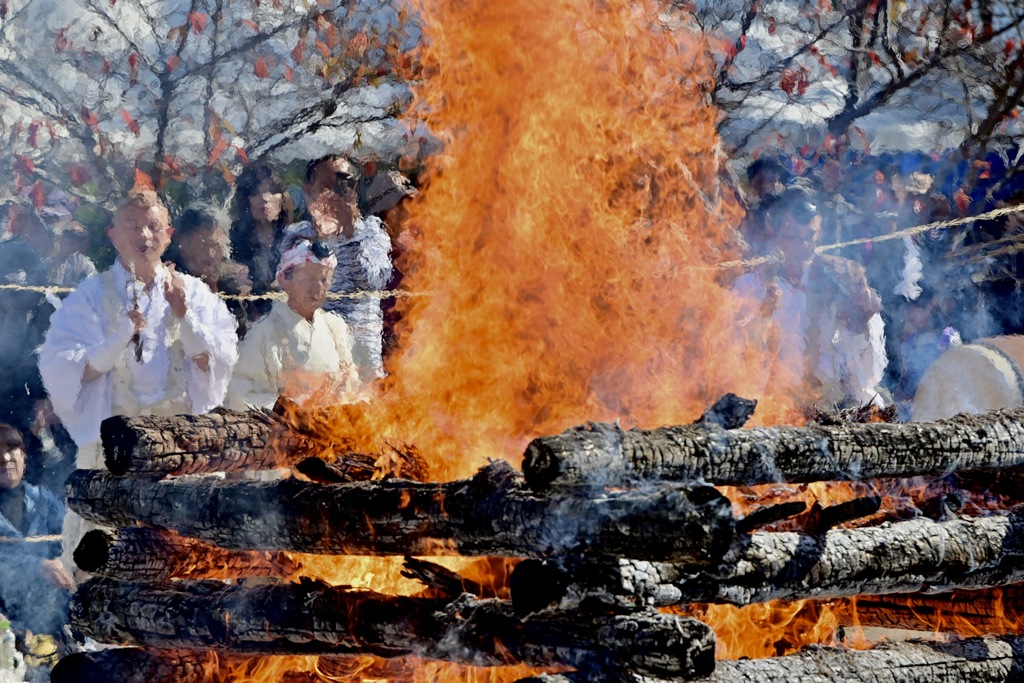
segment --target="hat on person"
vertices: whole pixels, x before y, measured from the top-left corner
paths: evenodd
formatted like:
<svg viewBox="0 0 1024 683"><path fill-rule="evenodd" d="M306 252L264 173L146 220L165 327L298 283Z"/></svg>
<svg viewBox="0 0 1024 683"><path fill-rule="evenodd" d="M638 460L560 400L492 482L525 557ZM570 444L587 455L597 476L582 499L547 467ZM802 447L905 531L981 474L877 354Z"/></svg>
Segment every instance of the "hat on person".
<svg viewBox="0 0 1024 683"><path fill-rule="evenodd" d="M327 243L319 240L311 240L302 239L294 241L282 251L276 274L280 276L293 267L308 263L315 263L332 268L336 268L338 264L337 258Z"/></svg>

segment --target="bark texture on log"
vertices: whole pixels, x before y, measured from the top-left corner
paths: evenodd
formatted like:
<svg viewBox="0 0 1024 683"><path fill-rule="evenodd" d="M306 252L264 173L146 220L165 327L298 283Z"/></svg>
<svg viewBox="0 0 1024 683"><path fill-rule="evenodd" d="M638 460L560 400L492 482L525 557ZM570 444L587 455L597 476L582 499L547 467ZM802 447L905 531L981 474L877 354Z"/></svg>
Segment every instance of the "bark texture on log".
<svg viewBox="0 0 1024 683"><path fill-rule="evenodd" d="M166 586L93 579L78 587L70 608L72 625L98 641L174 649L214 649L240 654L370 654L386 657L414 655L432 659L487 666L520 662L534 666L570 665L633 670L651 675L693 676L707 674L713 669L714 637L709 628L697 620L654 612L615 616L560 615L546 619L518 620L507 601L478 599L465 595L453 601L389 596L310 582L252 587L229 586L219 582L179 582Z"/></svg>
<svg viewBox="0 0 1024 683"><path fill-rule="evenodd" d="M949 643L909 641L883 644L866 651L844 650L823 647L784 657L717 662L714 674L698 680L702 683L833 683L837 681L865 683L1002 683L1024 679L1024 638L1016 637L975 638ZM655 678L614 673L607 675L592 670L587 672L545 675L523 679L517 683L668 683L679 678Z"/></svg>
<svg viewBox="0 0 1024 683"><path fill-rule="evenodd" d="M939 522L920 519L866 528L834 529L820 536L785 532L758 532L739 538L716 569L710 571L679 564L620 559L585 561L564 569L551 562L524 561L514 569L511 586L513 603L520 614L529 614L551 608L566 610L596 605L624 610L699 602L726 603L743 605L781 599L831 598L870 594L948 591L958 587L974 588L1018 581L1024 562L1024 513L1016 512L1006 515Z"/></svg>
<svg viewBox="0 0 1024 683"><path fill-rule="evenodd" d="M215 668L219 658L217 653L189 651L154 650L132 647L128 648L112 648L96 651L75 653L62 658L51 671L50 683L204 683L208 681L207 672L210 668Z"/></svg>
<svg viewBox="0 0 1024 683"><path fill-rule="evenodd" d="M527 447L523 467L528 485L536 489L586 484L615 485L636 480L655 479L723 485L748 485L779 482L806 482L828 480L857 480L947 473L957 471L994 471L1024 465L1024 408L979 415L962 415L936 423L814 425L806 427L780 427L727 430L708 425L672 426L649 430L623 430L615 425L595 424L536 439Z"/></svg>
<svg viewBox="0 0 1024 683"><path fill-rule="evenodd" d="M292 431L279 418L266 411L234 411L218 407L209 413L201 415L127 417L117 416L105 419L101 425L101 438L107 467L113 474L122 475L132 473L189 474L269 469L289 466L319 452L320 448L307 438Z"/></svg>
<svg viewBox="0 0 1024 683"><path fill-rule="evenodd" d="M198 579L211 578L227 579L232 578L264 577L289 578L300 568L283 553L263 551L228 551L205 542L169 531L139 527L129 527L116 530L95 529L86 533L73 553L74 560L80 569L95 575L131 581L159 582L174 578Z"/></svg>
<svg viewBox="0 0 1024 683"><path fill-rule="evenodd" d="M116 477L103 471L77 471L68 478L68 506L89 521L109 526L145 525L173 530L232 550L278 550L326 554L385 554L426 555L449 551L470 555L541 557L570 551L707 565L721 558L732 542L734 523L730 502L712 487L665 487L651 491L596 492L589 490L540 497L522 485L521 476L500 460L470 479L444 483L421 483L395 480L328 485L289 480L271 482L229 481L211 477L153 481Z"/></svg>

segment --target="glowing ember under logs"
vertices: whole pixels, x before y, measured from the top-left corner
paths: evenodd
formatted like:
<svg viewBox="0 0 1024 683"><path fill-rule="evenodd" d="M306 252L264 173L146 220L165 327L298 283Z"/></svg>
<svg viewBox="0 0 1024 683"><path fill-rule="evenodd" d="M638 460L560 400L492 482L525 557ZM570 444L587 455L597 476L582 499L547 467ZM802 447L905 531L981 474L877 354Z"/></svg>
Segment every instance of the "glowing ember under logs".
<svg viewBox="0 0 1024 683"><path fill-rule="evenodd" d="M396 480L328 485L290 479L272 482L235 481L213 478L154 481L119 477L100 471L76 471L68 480L68 505L86 520L110 526L146 525L165 528L233 550L279 550L322 554L417 555L456 552L465 555L540 557L569 551L706 565L718 562L732 543L734 522L730 501L712 487L659 487L648 490L597 491L589 490L539 496L522 485L521 476L500 460L469 479L443 483L424 483Z"/></svg>
<svg viewBox="0 0 1024 683"><path fill-rule="evenodd" d="M565 610L598 605L620 610L703 602L743 605L767 601L949 590L965 585L980 589L979 581L1019 581L1019 573L993 570L1014 567L1024 570L1024 521L1019 512L1005 516L960 519L942 523L921 519L865 528L832 530L822 535L762 531L739 537L717 568L710 571L691 566L629 560L587 561L564 569L554 563L522 562L513 570L512 599L521 614L547 609ZM543 600L528 587L543 587Z"/></svg>
<svg viewBox="0 0 1024 683"><path fill-rule="evenodd" d="M970 636L985 633L996 633L1007 630L1007 623L1013 624L1012 632L1017 635L1024 633L1024 590L1019 586L983 590L963 590L937 595L893 595L862 597L847 606L840 608L840 622L846 626L858 626L935 632L936 630Z"/></svg>
<svg viewBox="0 0 1024 683"><path fill-rule="evenodd" d="M481 600L465 594L453 600L383 595L313 582L252 587L231 586L218 582L182 582L169 586L92 579L77 589L70 608L74 626L102 642L118 642L163 648L209 649L250 654L373 654L384 657L411 655L482 666L522 663L539 667L563 665L687 677L706 675L714 669L714 637L709 628L700 621L654 611L621 615L574 614L522 621L515 616L507 600Z"/></svg>
<svg viewBox="0 0 1024 683"><path fill-rule="evenodd" d="M781 427L728 430L702 425L623 430L614 425L592 424L534 440L527 448L523 469L528 484L538 490L554 486L614 484L639 479L658 479L685 482L699 481L719 485L748 485L780 482L805 482L933 475L953 472L996 471L1024 465L1024 408L981 415L964 415L935 423L813 425L805 428Z"/></svg>

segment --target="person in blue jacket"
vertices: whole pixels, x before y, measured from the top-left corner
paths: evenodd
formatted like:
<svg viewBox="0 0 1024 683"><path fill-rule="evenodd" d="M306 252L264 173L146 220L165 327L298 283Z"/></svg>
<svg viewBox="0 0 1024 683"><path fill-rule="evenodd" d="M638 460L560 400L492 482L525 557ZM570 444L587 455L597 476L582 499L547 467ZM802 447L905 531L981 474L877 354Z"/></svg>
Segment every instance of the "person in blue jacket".
<svg viewBox="0 0 1024 683"><path fill-rule="evenodd" d="M0 612L8 616L15 628L50 634L58 633L67 619L67 608L73 581L58 558L60 551L60 537L65 509L54 493L42 487L33 485L24 480L25 464L25 448L21 433L7 423L0 423Z"/></svg>

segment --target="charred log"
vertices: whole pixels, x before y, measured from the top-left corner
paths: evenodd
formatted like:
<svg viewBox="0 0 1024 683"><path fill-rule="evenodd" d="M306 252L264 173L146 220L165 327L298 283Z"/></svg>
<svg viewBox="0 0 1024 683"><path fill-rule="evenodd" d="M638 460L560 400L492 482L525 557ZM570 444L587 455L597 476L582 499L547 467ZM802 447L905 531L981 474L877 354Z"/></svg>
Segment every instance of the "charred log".
<svg viewBox="0 0 1024 683"><path fill-rule="evenodd" d="M520 477L507 463L497 462L467 480L443 483L421 483L395 480L326 485L288 479L274 482L229 481L212 477L151 481L117 477L103 471L77 471L68 479L68 506L90 522L117 527L139 524L168 529L233 550L278 550L326 554L379 554L428 555L446 549L469 555L535 557L570 551L707 565L720 559L732 541L734 522L729 501L712 487L666 488L651 491L571 492L539 497L524 487Z"/></svg>
<svg viewBox="0 0 1024 683"><path fill-rule="evenodd" d="M793 501L776 504L763 505L754 509L736 522L736 532L740 534L750 533L761 527L791 518L807 511L807 505L800 501Z"/></svg>
<svg viewBox="0 0 1024 683"><path fill-rule="evenodd" d="M211 652L153 650L132 647L128 648L112 648L96 651L75 653L60 659L50 674L50 683L161 683L165 682L184 683L205 683L208 679L207 673L210 667L215 667L219 659L223 662L223 657Z"/></svg>
<svg viewBox="0 0 1024 683"><path fill-rule="evenodd" d="M310 654L325 655L370 654L385 657L413 656L476 665L523 663L533 666L568 665L632 670L651 675L691 676L708 674L713 668L714 635L700 621L654 612L617 616L560 615L545 619L518 620L507 601L478 599L465 595L453 601L389 596L311 582L251 587L229 586L219 582L180 582L165 586L94 579L78 587L70 608L72 625L98 641L172 649L223 650L238 654Z"/></svg>
<svg viewBox="0 0 1024 683"><path fill-rule="evenodd" d="M664 427L651 430L624 430L614 425L594 424L534 440L527 448L523 468L528 485L536 489L585 484L607 485L647 479L734 485L832 480L860 480L887 477L902 477L958 471L994 471L1024 465L1024 408L979 415L963 415L935 423L814 425L802 428L781 427L728 430L706 425Z"/></svg>
<svg viewBox="0 0 1024 683"><path fill-rule="evenodd" d="M131 473L188 474L268 469L288 466L319 452L320 448L307 438L294 432L277 417L265 411L235 411L219 408L202 415L126 417L118 416L105 419L101 425L101 440L104 450L106 467L114 474L123 475Z"/></svg>
<svg viewBox="0 0 1024 683"><path fill-rule="evenodd" d="M288 578L296 573L300 567L282 552L246 551L228 551L196 539L182 536L174 532L131 526L114 531L97 529L86 533L72 555L79 568L92 574L129 581L161 582L175 577L191 579L267 577Z"/></svg>
<svg viewBox="0 0 1024 683"><path fill-rule="evenodd" d="M882 644L866 651L843 650L832 648L816 648L794 655L764 659L719 661L713 674L700 680L704 683L830 683L836 681L854 681L896 683L947 683L1011 681L1020 680L1024 659L1024 638L1017 637L970 638L957 642L923 642L912 641ZM627 675L616 672L609 675L594 670L577 673L546 675L521 680L517 683L666 683L679 678L655 678Z"/></svg>
<svg viewBox="0 0 1024 683"><path fill-rule="evenodd" d="M467 593L476 597L497 597L493 595L484 595L489 592L484 586L440 565L420 559L407 556L404 560L401 575L406 578L419 581L430 591L435 593L435 597L445 597L449 599L454 599L463 593Z"/></svg>
<svg viewBox="0 0 1024 683"><path fill-rule="evenodd" d="M812 534L820 534L845 523L877 513L881 506L882 500L880 496L863 496L845 502L827 506L823 506L816 500L804 518L797 517L795 521L801 525L801 532Z"/></svg>
<svg viewBox="0 0 1024 683"><path fill-rule="evenodd" d="M977 588L1019 581L1024 563L1024 516L1019 511L1011 515L964 519L941 523L922 519L859 529L835 529L819 536L786 532L758 532L740 538L714 571L702 570L684 565L619 559L584 561L565 568L553 562L525 561L513 571L511 592L518 613L526 615L549 609L579 609L594 606L623 610L701 602L743 605L780 599L829 598L858 595L950 590L959 587Z"/></svg>
<svg viewBox="0 0 1024 683"><path fill-rule="evenodd" d="M757 401L740 397L730 392L723 396L697 419L694 424L716 425L725 429L738 429L744 426L756 409Z"/></svg>

